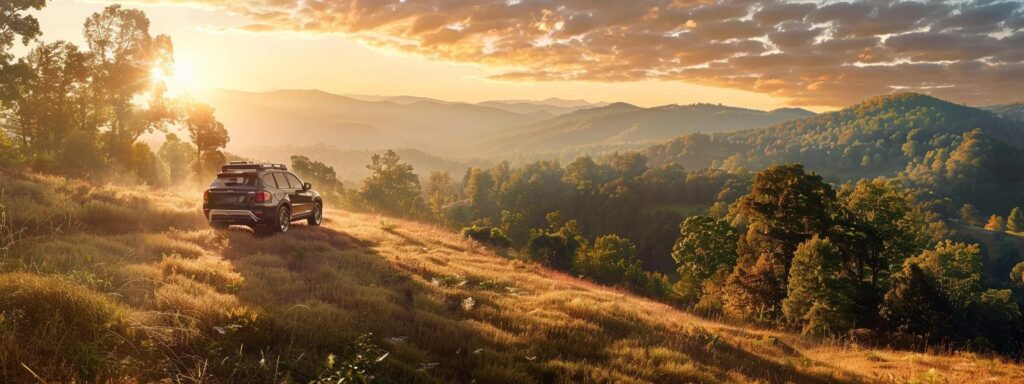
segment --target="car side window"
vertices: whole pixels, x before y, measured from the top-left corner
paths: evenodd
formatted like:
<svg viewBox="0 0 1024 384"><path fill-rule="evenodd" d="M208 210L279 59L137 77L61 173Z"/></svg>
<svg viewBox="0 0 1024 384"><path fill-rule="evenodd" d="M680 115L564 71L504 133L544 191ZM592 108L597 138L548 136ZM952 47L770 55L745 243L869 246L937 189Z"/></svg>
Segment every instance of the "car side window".
<svg viewBox="0 0 1024 384"><path fill-rule="evenodd" d="M285 177L282 173L277 172L273 174L275 178L279 189L291 189L289 186L288 182Z"/></svg>
<svg viewBox="0 0 1024 384"><path fill-rule="evenodd" d="M278 188L278 185L275 178L274 179L273 173L268 173L263 176L263 181L266 186L274 188Z"/></svg>
<svg viewBox="0 0 1024 384"><path fill-rule="evenodd" d="M285 173L289 183L291 184L292 189L301 189L303 188L302 183L296 176L290 173Z"/></svg>

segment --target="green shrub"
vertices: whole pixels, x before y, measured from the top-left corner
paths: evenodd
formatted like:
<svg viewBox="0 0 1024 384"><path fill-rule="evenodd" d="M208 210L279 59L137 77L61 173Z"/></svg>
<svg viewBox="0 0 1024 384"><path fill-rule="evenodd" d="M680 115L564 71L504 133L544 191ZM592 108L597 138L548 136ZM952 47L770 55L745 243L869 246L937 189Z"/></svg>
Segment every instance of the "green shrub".
<svg viewBox="0 0 1024 384"><path fill-rule="evenodd" d="M461 232L463 236L470 238L481 243L498 247L508 247L512 245L512 241L497 227L474 225L472 226L463 228Z"/></svg>

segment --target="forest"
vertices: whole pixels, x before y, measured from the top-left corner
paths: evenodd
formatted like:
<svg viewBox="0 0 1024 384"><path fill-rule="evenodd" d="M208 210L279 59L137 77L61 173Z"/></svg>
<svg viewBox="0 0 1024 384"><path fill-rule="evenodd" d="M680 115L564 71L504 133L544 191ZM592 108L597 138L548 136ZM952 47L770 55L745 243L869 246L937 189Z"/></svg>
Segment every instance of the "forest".
<svg viewBox="0 0 1024 384"><path fill-rule="evenodd" d="M165 80L170 76L174 61L174 45L169 35L151 35L149 18L141 11L113 5L89 17L82 27L85 48L63 41L33 43L26 56L15 59L11 49L16 42L32 43L41 35L38 22L24 10L43 8L45 0L20 0L4 6L0 26L0 101L4 135L0 135L0 166L24 165L38 171L97 180L114 180L166 186L197 174L203 179L214 173L227 160L222 150L229 140L228 131L215 117L213 108L187 96L169 93ZM155 150L140 139L155 132L168 132L163 144Z"/></svg>
<svg viewBox="0 0 1024 384"><path fill-rule="evenodd" d="M956 104L919 94L901 93L878 97L844 109L749 130L682 136L646 149L580 157L565 164L553 159L518 163L502 161L489 168L472 167L459 174L437 171L421 176L393 150L383 150L366 158L368 175L359 185L345 185L323 160L295 152L288 166L323 193L331 207L409 219L450 228L509 259L527 261L601 284L620 288L707 316L796 331L807 335L918 350L938 347L1024 358L1024 257L1024 171L1024 123L990 111ZM231 155L225 152L230 129L217 121L214 109L199 101L169 93L162 80L174 61L171 37L151 34L145 13L113 5L89 17L83 25L84 48L64 41L38 42L39 24L20 11L43 7L43 0L20 0L0 14L0 165L6 172L54 175L93 182L191 190L203 185ZM24 57L15 57L10 48L17 42L35 43ZM141 139L147 133L166 136L156 149Z"/></svg>

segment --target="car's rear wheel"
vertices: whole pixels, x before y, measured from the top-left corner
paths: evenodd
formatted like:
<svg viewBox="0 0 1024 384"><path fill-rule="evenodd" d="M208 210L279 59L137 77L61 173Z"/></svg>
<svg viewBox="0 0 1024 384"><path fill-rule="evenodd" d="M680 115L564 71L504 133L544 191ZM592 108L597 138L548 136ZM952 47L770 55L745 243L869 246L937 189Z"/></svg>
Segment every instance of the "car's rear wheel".
<svg viewBox="0 0 1024 384"><path fill-rule="evenodd" d="M320 201L316 202L312 211L308 219L307 218L307 223L312 226L318 226L322 223L323 213L323 205Z"/></svg>
<svg viewBox="0 0 1024 384"><path fill-rule="evenodd" d="M279 210L278 218L275 224L275 230L282 233L287 232L290 227L291 218L291 214L290 209L286 206L282 206Z"/></svg>

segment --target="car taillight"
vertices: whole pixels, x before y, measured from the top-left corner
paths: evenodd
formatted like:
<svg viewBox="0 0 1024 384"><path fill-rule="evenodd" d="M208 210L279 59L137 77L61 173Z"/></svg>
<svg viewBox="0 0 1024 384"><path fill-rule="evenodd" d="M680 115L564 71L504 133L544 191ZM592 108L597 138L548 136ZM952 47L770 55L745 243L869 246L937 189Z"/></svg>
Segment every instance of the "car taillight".
<svg viewBox="0 0 1024 384"><path fill-rule="evenodd" d="M209 190L205 190L203 196L203 200L204 202L208 202L209 200Z"/></svg>
<svg viewBox="0 0 1024 384"><path fill-rule="evenodd" d="M271 199L271 194L267 191L259 191L255 193L254 202L269 202Z"/></svg>

